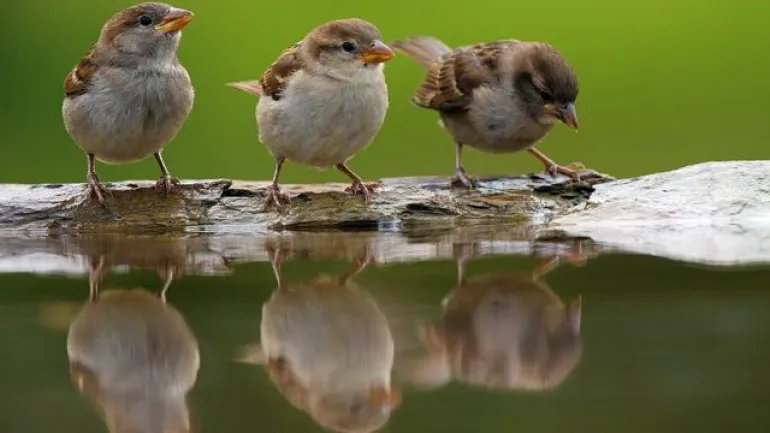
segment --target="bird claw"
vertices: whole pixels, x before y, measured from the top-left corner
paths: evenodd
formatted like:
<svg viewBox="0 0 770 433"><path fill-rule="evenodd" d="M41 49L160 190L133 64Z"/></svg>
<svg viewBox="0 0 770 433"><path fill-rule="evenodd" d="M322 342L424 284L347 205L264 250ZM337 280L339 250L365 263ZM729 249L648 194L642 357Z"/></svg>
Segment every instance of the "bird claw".
<svg viewBox="0 0 770 433"><path fill-rule="evenodd" d="M275 208L275 209L279 210L283 209L285 205L289 205L291 201L288 195L281 192L280 188L276 185L271 185L266 188L267 195L265 201L265 209Z"/></svg>
<svg viewBox="0 0 770 433"><path fill-rule="evenodd" d="M89 197L96 198L101 205L106 207L105 195L111 196L111 192L102 184L98 176L94 173L89 173L87 180L87 189Z"/></svg>
<svg viewBox="0 0 770 433"><path fill-rule="evenodd" d="M174 190L180 183L178 179L167 175L162 175L159 179L155 184L155 189L157 191L165 196L167 196L173 192Z"/></svg>
<svg viewBox="0 0 770 433"><path fill-rule="evenodd" d="M371 184L365 184L360 181L353 181L350 186L346 188L346 192L352 195L362 195L367 203L371 202L375 188L380 185L375 183Z"/></svg>
<svg viewBox="0 0 770 433"><path fill-rule="evenodd" d="M567 167L562 166L554 163L555 164L550 164L545 167L545 171L551 175L555 177L559 174L562 174L575 180L580 182L580 174L576 171Z"/></svg>
<svg viewBox="0 0 770 433"><path fill-rule="evenodd" d="M452 187L458 187L470 189L476 189L478 186L478 181L468 176L466 172L459 168L456 172L456 176L451 180L450 185Z"/></svg>

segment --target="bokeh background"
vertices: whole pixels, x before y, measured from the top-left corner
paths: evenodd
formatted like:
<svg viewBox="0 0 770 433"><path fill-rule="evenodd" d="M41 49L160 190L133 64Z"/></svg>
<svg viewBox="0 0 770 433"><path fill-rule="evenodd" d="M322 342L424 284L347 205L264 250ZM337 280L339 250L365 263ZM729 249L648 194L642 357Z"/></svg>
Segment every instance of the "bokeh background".
<svg viewBox="0 0 770 433"><path fill-rule="evenodd" d="M195 108L180 134L164 153L172 173L182 178L215 178L267 179L272 173L271 157L257 139L254 115L255 98L224 86L227 81L258 78L284 47L302 38L313 26L331 19L359 16L377 24L387 41L417 33L436 35L452 46L504 38L548 41L559 48L578 72L581 90L577 105L581 131L579 135L560 125L538 147L561 164L576 161L616 176L633 176L709 160L770 158L768 111L770 54L766 46L770 38L770 2L721 0L650 0L639 2L554 0L544 1L434 1L390 0L385 2L304 0L263 2L236 0L180 0L175 5L193 10L197 17L185 33L179 56L191 74L197 93ZM114 12L130 5L130 1L102 0L28 0L4 3L5 21L1 28L0 126L3 155L0 159L0 182L50 182L83 181L86 159L64 131L60 112L63 78L98 36L101 26ZM402 55L387 65L391 107L384 127L372 146L354 158L351 167L368 180L391 176L452 174L453 165L452 141L436 124L436 114L410 105L409 97L424 75L422 69ZM495 157L470 150L465 154L466 168L474 174L513 173L541 169L534 159L523 153ZM98 166L103 180L152 179L159 173L152 159L124 166ZM291 164L281 176L284 182L346 181L341 174Z"/></svg>

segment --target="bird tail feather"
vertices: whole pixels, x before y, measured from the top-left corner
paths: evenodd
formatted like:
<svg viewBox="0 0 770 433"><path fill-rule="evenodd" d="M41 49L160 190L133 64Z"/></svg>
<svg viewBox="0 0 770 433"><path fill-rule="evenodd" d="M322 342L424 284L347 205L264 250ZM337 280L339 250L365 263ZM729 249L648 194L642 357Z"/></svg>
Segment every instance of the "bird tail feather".
<svg viewBox="0 0 770 433"><path fill-rule="evenodd" d="M239 82L235 82L227 83L227 86L235 88L246 92L255 96L261 96L261 86L259 81L243 81Z"/></svg>
<svg viewBox="0 0 770 433"><path fill-rule="evenodd" d="M448 46L441 41L432 37L424 36L414 36L404 40L397 40L392 43L391 46L426 67L434 63L442 57L452 51Z"/></svg>

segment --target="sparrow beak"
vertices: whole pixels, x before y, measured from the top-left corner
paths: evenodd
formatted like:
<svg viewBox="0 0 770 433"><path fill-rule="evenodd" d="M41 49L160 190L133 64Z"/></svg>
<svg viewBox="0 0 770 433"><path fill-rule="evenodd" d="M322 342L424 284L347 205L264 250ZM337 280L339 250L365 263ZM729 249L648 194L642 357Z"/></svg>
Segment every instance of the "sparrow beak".
<svg viewBox="0 0 770 433"><path fill-rule="evenodd" d="M359 57L364 60L365 63L370 64L374 64L386 62L395 56L394 51L381 41L376 40L370 47L361 53Z"/></svg>
<svg viewBox="0 0 770 433"><path fill-rule="evenodd" d="M192 12L185 10L176 8L172 8L165 16L161 22L154 27L155 30L165 33L180 31L192 20L194 15Z"/></svg>
<svg viewBox="0 0 770 433"><path fill-rule="evenodd" d="M573 102L568 104L564 105L557 108L556 113L558 118L569 127L577 132L578 128L578 123L575 108Z"/></svg>

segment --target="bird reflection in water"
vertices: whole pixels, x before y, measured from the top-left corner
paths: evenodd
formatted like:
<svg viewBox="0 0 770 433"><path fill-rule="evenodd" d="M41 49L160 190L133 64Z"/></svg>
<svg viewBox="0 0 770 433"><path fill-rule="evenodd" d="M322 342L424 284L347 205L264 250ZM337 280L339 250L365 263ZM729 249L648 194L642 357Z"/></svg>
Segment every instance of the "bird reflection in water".
<svg viewBox="0 0 770 433"><path fill-rule="evenodd" d="M414 384L429 388L444 386L453 380L474 386L497 390L543 391L557 388L573 371L582 357L582 342L580 333L581 311L581 296L565 304L539 278L555 267L562 258L556 257L545 260L530 275L494 274L467 278L466 265L469 258L469 246L462 246L457 253L458 283L445 302L442 322L420 327L420 337L429 355L417 363L410 376ZM579 253L572 252L570 259L576 266L583 263Z"/></svg>
<svg viewBox="0 0 770 433"><path fill-rule="evenodd" d="M308 413L321 426L339 432L367 432L377 430L386 424L392 411L400 402L400 393L391 386L391 374L394 356L394 343L386 318L372 297L357 287L351 280L369 264L370 253L360 255L345 273L336 277L321 276L311 282L293 285L284 284L280 267L285 258L282 250L269 250L277 283L277 287L270 300L263 305L261 328L261 344L246 347L241 361L264 365L273 384L294 406Z"/></svg>
<svg viewBox="0 0 770 433"><path fill-rule="evenodd" d="M186 394L194 385L199 367L199 355L197 341L181 314L164 300L171 281L170 273L160 294L156 295L143 289L124 290L112 289L100 294L99 287L104 261L100 258L97 264L92 264L90 276L90 300L83 307L70 325L67 342L71 378L83 394L88 396L102 416L110 433L181 433L190 431L189 413L186 402Z"/></svg>

